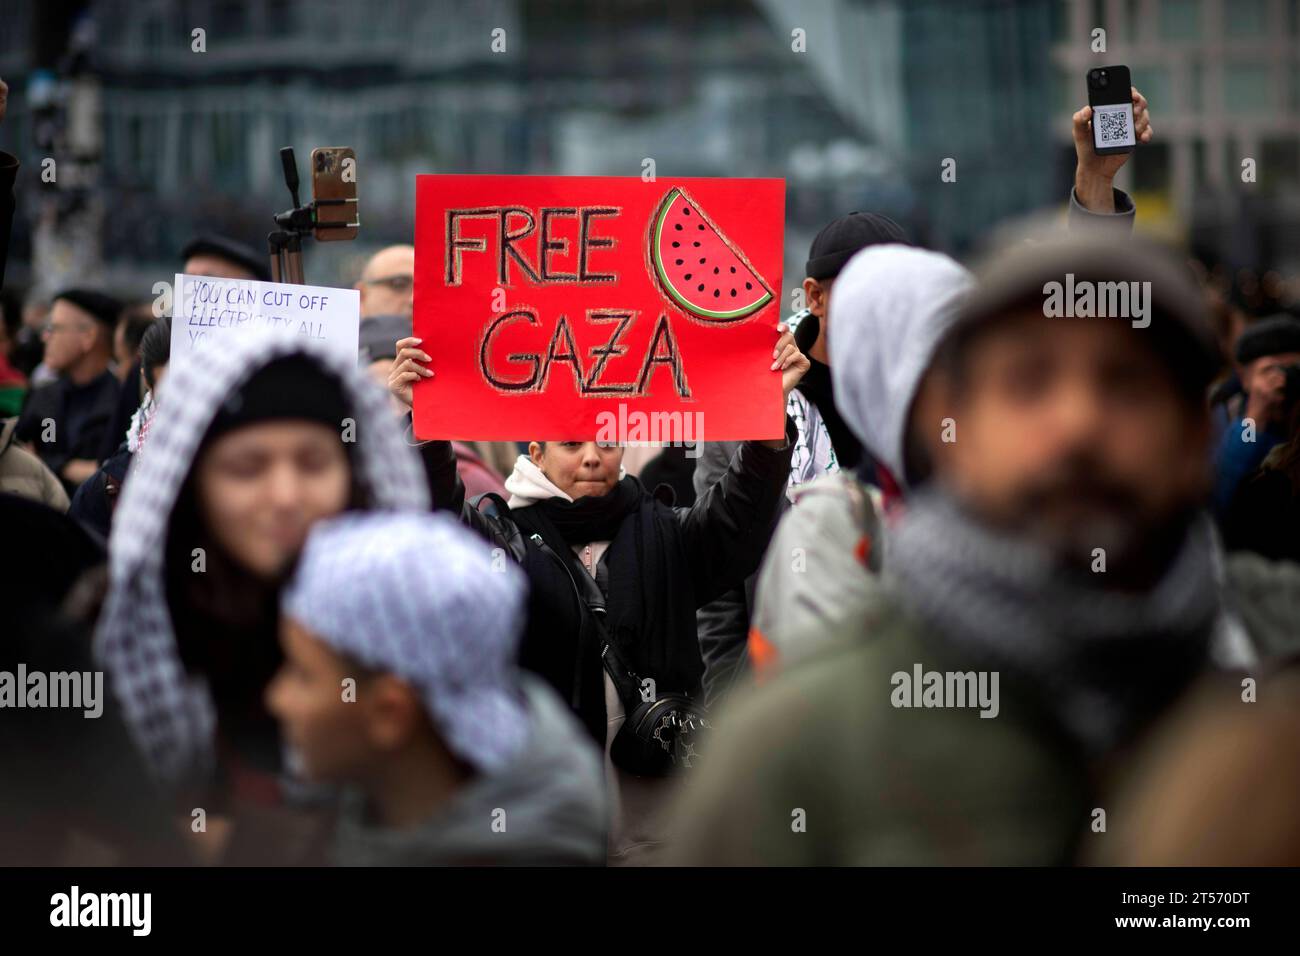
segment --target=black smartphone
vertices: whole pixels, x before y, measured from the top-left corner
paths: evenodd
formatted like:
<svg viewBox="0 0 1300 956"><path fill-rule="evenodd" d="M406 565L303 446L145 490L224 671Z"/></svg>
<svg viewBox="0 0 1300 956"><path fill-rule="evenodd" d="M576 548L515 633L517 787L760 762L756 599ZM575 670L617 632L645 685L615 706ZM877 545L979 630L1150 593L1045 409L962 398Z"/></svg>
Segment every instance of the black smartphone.
<svg viewBox="0 0 1300 956"><path fill-rule="evenodd" d="M1123 65L1094 68L1087 73L1088 101L1092 109L1092 127L1095 153L1102 154L1130 153L1137 144L1135 135L1130 74L1128 67Z"/></svg>

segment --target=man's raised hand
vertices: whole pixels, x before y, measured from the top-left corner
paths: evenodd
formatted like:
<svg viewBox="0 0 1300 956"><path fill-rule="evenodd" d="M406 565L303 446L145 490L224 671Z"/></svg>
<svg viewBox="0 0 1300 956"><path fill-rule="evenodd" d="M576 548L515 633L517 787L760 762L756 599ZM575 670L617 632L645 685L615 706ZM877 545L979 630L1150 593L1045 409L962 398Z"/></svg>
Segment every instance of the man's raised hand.
<svg viewBox="0 0 1300 956"><path fill-rule="evenodd" d="M769 370L782 369L783 405L790 392L799 382L810 367L810 360L800 350L795 342L793 334L784 323L779 323L776 328L780 335L773 352L773 361Z"/></svg>

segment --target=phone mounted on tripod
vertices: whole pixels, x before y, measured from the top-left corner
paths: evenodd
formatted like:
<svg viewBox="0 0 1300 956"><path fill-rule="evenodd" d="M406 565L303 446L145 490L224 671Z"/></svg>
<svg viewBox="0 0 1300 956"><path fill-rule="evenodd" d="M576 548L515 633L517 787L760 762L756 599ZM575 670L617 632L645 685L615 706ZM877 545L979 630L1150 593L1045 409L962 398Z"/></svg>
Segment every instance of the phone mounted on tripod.
<svg viewBox="0 0 1300 956"><path fill-rule="evenodd" d="M300 202L298 173L293 147L284 147L279 152L286 185L293 201L293 208L273 216L277 229L267 234L272 278L274 282L305 284L302 259L302 240L313 235L319 241L355 240L359 229L355 152L351 147L322 147L312 150L311 157L313 199L306 206Z"/></svg>

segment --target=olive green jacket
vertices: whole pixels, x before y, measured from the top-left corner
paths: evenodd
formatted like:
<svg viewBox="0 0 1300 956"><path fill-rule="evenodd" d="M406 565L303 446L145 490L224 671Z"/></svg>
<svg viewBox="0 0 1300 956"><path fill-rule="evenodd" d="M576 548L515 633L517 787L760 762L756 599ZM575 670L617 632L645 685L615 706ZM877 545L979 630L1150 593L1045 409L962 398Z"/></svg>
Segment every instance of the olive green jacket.
<svg viewBox="0 0 1300 956"><path fill-rule="evenodd" d="M999 675L997 716L982 718L979 709L894 707L896 672L970 670L952 649L924 639L921 628L893 607L885 607L873 625L871 639L840 634L765 685L738 693L717 719L718 729L678 808L674 858L685 865L977 865L1064 864L1076 858L1077 842L1089 832L1092 789L1083 759L1056 726L1006 674Z"/></svg>

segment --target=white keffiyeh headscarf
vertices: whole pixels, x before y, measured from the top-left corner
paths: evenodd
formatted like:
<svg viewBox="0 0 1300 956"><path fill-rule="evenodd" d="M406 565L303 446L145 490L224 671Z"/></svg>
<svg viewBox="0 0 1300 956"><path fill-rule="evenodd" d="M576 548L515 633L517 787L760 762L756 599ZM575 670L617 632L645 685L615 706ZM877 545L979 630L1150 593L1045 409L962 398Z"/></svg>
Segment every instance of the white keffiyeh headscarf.
<svg viewBox="0 0 1300 956"><path fill-rule="evenodd" d="M148 452L136 459L114 518L109 544L109 592L95 635L95 655L104 667L134 740L163 784L206 778L215 766L215 709L205 681L187 673L181 660L166 599L164 557L166 537L179 492L192 467L202 438L227 397L267 364L295 353L314 358L325 372L336 377L355 417L357 446L354 462L371 493L371 507L377 510L428 510L428 490L419 459L405 441L386 394L350 361L309 340L256 334L202 354L202 358L174 363L161 387L163 398L149 431Z"/></svg>

